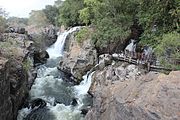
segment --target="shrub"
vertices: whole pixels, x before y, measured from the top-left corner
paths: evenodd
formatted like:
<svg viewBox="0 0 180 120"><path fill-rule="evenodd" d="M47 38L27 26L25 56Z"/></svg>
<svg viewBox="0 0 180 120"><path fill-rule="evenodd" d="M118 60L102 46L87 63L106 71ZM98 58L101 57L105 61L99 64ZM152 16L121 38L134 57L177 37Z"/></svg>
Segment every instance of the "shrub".
<svg viewBox="0 0 180 120"><path fill-rule="evenodd" d="M178 63L180 60L180 34L176 32L172 32L164 34L163 33L162 37L158 38L160 39L159 43L155 49L156 54L160 60L161 64L167 67L169 67L173 69L179 69L180 67L179 63Z"/></svg>
<svg viewBox="0 0 180 120"><path fill-rule="evenodd" d="M32 62L28 59L26 59L23 63L23 67L26 71L30 70L32 66Z"/></svg>
<svg viewBox="0 0 180 120"><path fill-rule="evenodd" d="M76 35L76 39L79 44L82 44L84 40L88 39L89 37L90 39L91 33L90 29L89 29L86 27L85 27L81 29L80 30Z"/></svg>

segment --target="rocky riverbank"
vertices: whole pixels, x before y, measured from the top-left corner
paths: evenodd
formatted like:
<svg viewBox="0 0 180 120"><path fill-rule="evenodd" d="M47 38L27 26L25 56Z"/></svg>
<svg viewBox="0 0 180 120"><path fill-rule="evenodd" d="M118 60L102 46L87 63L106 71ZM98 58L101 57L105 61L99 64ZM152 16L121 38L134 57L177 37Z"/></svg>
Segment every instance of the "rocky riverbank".
<svg viewBox="0 0 180 120"><path fill-rule="evenodd" d="M30 52L26 49L30 46L31 41L28 40L26 35L10 33L9 34L5 34L6 38L3 38L3 41L0 41L0 92L1 95L0 100L0 119L3 120L16 120L17 115L18 111L22 106L26 100L27 99L29 90L31 86L36 75L34 71L33 66L31 63L32 62L27 55Z"/></svg>

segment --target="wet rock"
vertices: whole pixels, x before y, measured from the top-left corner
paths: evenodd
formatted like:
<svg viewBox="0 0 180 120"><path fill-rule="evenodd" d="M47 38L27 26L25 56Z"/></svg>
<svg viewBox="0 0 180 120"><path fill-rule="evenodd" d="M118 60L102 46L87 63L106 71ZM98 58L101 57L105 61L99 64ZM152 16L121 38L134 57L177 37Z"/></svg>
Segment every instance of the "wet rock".
<svg viewBox="0 0 180 120"><path fill-rule="evenodd" d="M35 66L40 64L44 64L47 60L49 57L49 55L47 51L37 50L39 51L34 51L34 64Z"/></svg>
<svg viewBox="0 0 180 120"><path fill-rule="evenodd" d="M78 103L76 99L77 98L73 98L71 104L72 106L76 106Z"/></svg>
<svg viewBox="0 0 180 120"><path fill-rule="evenodd" d="M87 114L89 110L87 109L81 109L81 114L86 115Z"/></svg>
<svg viewBox="0 0 180 120"><path fill-rule="evenodd" d="M37 98L35 99L31 101L30 100L29 107L31 107L32 109L36 107L38 107L35 109L44 108L46 106L46 102L42 99L41 98Z"/></svg>
<svg viewBox="0 0 180 120"><path fill-rule="evenodd" d="M31 112L31 113L26 116L27 117L23 119L25 120L54 120L55 118L53 114L48 110L50 109L44 108L40 108L32 111Z"/></svg>

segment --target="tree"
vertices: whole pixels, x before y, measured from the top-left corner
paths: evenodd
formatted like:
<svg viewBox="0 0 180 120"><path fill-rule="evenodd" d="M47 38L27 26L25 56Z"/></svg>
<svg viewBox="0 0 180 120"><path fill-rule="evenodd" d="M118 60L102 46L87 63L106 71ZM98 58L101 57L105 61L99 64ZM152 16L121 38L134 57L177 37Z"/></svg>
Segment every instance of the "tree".
<svg viewBox="0 0 180 120"><path fill-rule="evenodd" d="M137 12L136 7L138 4L138 2L130 0L120 0L122 1L116 0L84 0L84 4L87 6L84 9L80 10L80 17L83 22L87 24L89 22L91 22L95 27L95 31L93 39L96 46L102 47L106 47L113 42L122 41L130 34L130 27L133 23L133 20Z"/></svg>
<svg viewBox="0 0 180 120"><path fill-rule="evenodd" d="M8 15L7 14L1 7L0 9L0 33L4 32L4 31L6 27L6 18L4 18Z"/></svg>
<svg viewBox="0 0 180 120"><path fill-rule="evenodd" d="M163 65L171 68L175 68L179 67L178 69L180 69L180 65L179 66L174 64L175 62L180 60L180 34L174 31L175 32L171 32L169 33L163 34L161 38L159 38L160 40L159 44L157 45L155 50L157 55L160 60L160 61Z"/></svg>
<svg viewBox="0 0 180 120"><path fill-rule="evenodd" d="M180 31L179 22L180 24L180 9L179 11L180 2L177 0L148 0L150 1L144 0L140 0L140 3L138 7L138 12L137 16L139 20L139 23L143 26L144 32L141 38L142 42L145 44L149 44L155 47L157 43L161 42L155 38L157 38L169 32L176 31Z"/></svg>
<svg viewBox="0 0 180 120"><path fill-rule="evenodd" d="M43 8L43 11L45 14L48 20L48 22L54 25L58 24L57 23L57 19L59 12L57 7L51 5L47 5L45 8L44 10Z"/></svg>
<svg viewBox="0 0 180 120"><path fill-rule="evenodd" d="M38 11L33 10L32 12L31 10L30 16L28 22L29 25L33 25L37 27L43 27L47 25L48 23L49 25L48 20L45 14L42 10L36 10Z"/></svg>
<svg viewBox="0 0 180 120"><path fill-rule="evenodd" d="M55 4L54 4L57 8L61 7L64 1L60 0L55 1Z"/></svg>
<svg viewBox="0 0 180 120"><path fill-rule="evenodd" d="M70 26L74 26L81 25L82 23L80 19L79 18L79 10L83 9L84 5L83 0L66 0L60 8L59 23L65 25L66 27Z"/></svg>

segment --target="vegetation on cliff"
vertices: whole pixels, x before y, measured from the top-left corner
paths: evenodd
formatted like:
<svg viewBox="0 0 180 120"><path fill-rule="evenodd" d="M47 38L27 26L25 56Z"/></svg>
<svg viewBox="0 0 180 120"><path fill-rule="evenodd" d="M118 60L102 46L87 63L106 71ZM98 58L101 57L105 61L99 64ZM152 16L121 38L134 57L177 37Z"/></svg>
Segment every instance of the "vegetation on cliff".
<svg viewBox="0 0 180 120"><path fill-rule="evenodd" d="M93 42L96 46L101 48L106 47L113 43L118 43L120 40L122 43L126 40L132 38L136 39L141 42L139 44L145 45L149 45L156 49L155 51L160 58L162 58L166 55L165 51L169 51L171 55L169 57L179 60L180 58L180 45L176 43L180 43L179 35L180 29L179 25L180 19L179 21L180 15L180 2L177 0L156 0L158 1L152 0L148 1L144 0L111 0L79 0L77 4L74 0L66 0L60 9L60 14L59 21L63 24L67 26L81 25L83 24L92 26L94 30L92 37ZM142 29L142 34L137 37L132 35L132 26L136 26L136 30L139 31L138 27ZM72 9L75 7L77 9ZM163 63L165 61L160 61Z"/></svg>

